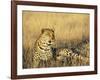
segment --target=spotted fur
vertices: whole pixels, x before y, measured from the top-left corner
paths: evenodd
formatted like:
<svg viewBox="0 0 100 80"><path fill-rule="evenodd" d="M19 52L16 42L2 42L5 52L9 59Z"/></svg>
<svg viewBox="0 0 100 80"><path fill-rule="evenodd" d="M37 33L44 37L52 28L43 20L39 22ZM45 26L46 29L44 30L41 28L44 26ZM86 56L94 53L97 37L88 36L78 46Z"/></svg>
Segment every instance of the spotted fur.
<svg viewBox="0 0 100 80"><path fill-rule="evenodd" d="M57 52L57 58L56 56L57 61L60 61L61 63L61 65L66 66L77 66L89 64L89 58L84 57L79 54L75 53L72 52L72 50L65 48L61 49L60 48Z"/></svg>
<svg viewBox="0 0 100 80"><path fill-rule="evenodd" d="M55 42L54 30L46 28L47 29L42 29L41 33L39 37L36 41L34 46L34 50L33 61L33 67L35 68L40 66L41 64L42 67L47 65L47 62L51 60L53 56L52 51L51 49Z"/></svg>

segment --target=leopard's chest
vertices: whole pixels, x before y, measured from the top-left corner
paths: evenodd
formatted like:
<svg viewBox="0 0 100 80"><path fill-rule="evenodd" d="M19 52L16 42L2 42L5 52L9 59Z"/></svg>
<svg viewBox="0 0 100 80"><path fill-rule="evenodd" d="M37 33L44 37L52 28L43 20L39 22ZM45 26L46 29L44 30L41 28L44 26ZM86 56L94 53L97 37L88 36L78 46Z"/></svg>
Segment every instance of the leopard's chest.
<svg viewBox="0 0 100 80"><path fill-rule="evenodd" d="M51 50L46 51L40 50L39 50L35 52L34 56L36 59L46 61L51 59L52 58L52 54Z"/></svg>
<svg viewBox="0 0 100 80"><path fill-rule="evenodd" d="M46 52L42 52L40 55L40 59L42 60L46 60L46 61L51 59L52 57L52 52L50 51L44 51Z"/></svg>

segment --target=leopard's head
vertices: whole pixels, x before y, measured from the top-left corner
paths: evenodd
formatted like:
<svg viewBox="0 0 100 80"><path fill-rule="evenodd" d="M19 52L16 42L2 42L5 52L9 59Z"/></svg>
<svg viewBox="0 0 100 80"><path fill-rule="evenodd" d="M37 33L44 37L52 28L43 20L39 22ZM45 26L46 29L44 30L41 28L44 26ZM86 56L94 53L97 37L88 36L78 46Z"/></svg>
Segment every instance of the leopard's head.
<svg viewBox="0 0 100 80"><path fill-rule="evenodd" d="M54 45L55 41L55 37L54 30L53 29L45 28L41 30L41 34L40 39L41 43L45 46L50 46Z"/></svg>

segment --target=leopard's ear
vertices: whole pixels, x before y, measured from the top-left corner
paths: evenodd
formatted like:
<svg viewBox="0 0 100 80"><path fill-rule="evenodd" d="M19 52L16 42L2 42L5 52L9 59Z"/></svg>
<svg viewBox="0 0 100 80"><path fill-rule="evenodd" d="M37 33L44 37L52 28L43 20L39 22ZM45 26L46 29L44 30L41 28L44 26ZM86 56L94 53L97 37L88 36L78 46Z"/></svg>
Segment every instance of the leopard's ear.
<svg viewBox="0 0 100 80"><path fill-rule="evenodd" d="M53 24L52 27L50 24L49 26L52 32L55 32L55 28Z"/></svg>
<svg viewBox="0 0 100 80"><path fill-rule="evenodd" d="M42 28L41 33L44 33L45 29L43 29Z"/></svg>
<svg viewBox="0 0 100 80"><path fill-rule="evenodd" d="M54 33L56 31L53 29L50 30Z"/></svg>
<svg viewBox="0 0 100 80"><path fill-rule="evenodd" d="M55 27L53 25L52 29L54 33L55 30Z"/></svg>

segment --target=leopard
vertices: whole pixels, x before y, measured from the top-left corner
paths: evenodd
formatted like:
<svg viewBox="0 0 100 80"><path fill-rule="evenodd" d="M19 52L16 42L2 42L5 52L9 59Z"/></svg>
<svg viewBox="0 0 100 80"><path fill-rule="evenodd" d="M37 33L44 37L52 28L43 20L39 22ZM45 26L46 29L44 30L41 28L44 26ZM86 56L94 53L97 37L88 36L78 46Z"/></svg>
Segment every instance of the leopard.
<svg viewBox="0 0 100 80"><path fill-rule="evenodd" d="M34 45L34 49L33 60L33 68L44 67L49 67L49 65L51 65L50 61L51 61L53 57L52 48L54 46L55 42L55 34L53 29L47 28L43 28L41 31L41 33L37 40L36 41Z"/></svg>
<svg viewBox="0 0 100 80"><path fill-rule="evenodd" d="M90 64L89 63L89 58L85 57L82 56L82 55L75 53L70 49L64 48L62 48L58 50L57 53L56 58L57 62L55 63L59 63L57 65L59 66L60 63L60 66L82 66Z"/></svg>

